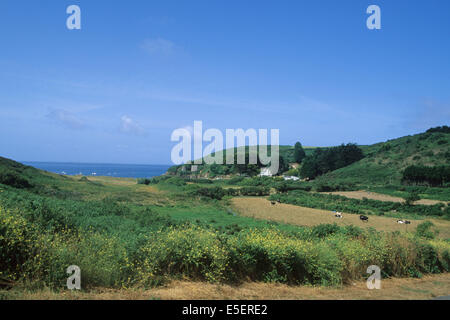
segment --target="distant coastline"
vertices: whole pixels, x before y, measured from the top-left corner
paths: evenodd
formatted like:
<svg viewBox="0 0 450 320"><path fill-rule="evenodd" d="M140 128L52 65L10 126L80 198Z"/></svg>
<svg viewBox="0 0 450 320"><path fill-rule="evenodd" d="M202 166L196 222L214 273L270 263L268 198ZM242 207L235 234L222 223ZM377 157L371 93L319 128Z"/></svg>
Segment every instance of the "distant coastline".
<svg viewBox="0 0 450 320"><path fill-rule="evenodd" d="M161 175L165 173L172 165L155 165L133 164L113 164L91 163L81 163L59 162L49 162L27 161L22 161L23 164L53 173L73 176L73 175L96 176L106 176L126 178L148 178Z"/></svg>

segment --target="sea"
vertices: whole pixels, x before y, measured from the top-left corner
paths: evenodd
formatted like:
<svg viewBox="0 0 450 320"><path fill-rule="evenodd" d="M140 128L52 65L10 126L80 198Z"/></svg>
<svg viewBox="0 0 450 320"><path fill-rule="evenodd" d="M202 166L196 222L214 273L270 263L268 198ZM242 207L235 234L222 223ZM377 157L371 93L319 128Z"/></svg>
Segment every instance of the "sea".
<svg viewBox="0 0 450 320"><path fill-rule="evenodd" d="M170 165L148 165L126 164L112 164L74 163L52 162L23 162L23 164L57 174L68 175L100 176L120 177L127 178L149 178L162 175L167 171Z"/></svg>

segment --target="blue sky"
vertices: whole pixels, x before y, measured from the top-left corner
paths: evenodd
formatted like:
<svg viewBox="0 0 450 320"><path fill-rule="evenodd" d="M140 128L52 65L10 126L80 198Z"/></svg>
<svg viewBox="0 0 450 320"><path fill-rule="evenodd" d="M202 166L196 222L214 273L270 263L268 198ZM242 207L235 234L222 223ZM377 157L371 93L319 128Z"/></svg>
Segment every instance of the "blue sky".
<svg viewBox="0 0 450 320"><path fill-rule="evenodd" d="M450 1L381 1L377 0L311 1L196 0L192 1L125 1L1 0L0 8L0 155L22 161L53 161L169 164L173 144L169 137L175 128L193 126L193 120L202 120L205 128L255 128L280 129L280 144L293 144L298 141L307 146L327 146L350 142L369 144L423 131L433 126L450 124ZM74 3L81 7L82 30L66 29L66 8ZM371 3L381 7L382 30L366 29L366 9Z"/></svg>

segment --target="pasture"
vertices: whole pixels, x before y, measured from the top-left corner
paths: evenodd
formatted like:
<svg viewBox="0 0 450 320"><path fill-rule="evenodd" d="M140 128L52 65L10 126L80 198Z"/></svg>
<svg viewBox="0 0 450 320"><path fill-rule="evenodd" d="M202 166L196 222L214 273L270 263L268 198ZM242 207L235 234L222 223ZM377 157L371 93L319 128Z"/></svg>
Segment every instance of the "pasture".
<svg viewBox="0 0 450 320"><path fill-rule="evenodd" d="M359 219L359 215L355 214L344 213L342 219L336 218L333 212L324 210L302 207L294 205L279 203L273 205L265 198L250 197L232 198L232 204L234 208L240 215L253 218L301 226L314 226L322 224L331 224L335 223L341 226L352 225L364 228L372 227L379 231L387 231L414 232L417 226L425 220L411 220L411 225L397 224L397 218L393 218L371 215L368 222L364 222ZM434 223L439 231L439 237L445 239L450 237L450 221L439 219L425 219Z"/></svg>

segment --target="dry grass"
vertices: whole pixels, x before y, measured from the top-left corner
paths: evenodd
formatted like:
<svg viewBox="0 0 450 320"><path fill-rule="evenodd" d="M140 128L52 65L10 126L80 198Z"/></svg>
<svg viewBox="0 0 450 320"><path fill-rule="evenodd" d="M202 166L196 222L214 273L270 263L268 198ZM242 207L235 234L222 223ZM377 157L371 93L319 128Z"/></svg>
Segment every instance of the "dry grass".
<svg viewBox="0 0 450 320"><path fill-rule="evenodd" d="M304 226L313 226L321 224L331 224L335 223L341 226L352 225L364 228L373 227L378 230L383 231L393 231L410 232L415 231L417 225L425 220L411 220L411 225L398 224L396 218L373 216L369 216L369 222L362 222L357 214L351 214L343 213L343 219L337 219L331 211L303 207L287 204L280 204L272 205L266 198L248 197L245 198L236 198L232 199L233 206L241 215L259 219L281 222L282 223ZM426 219L433 222L439 231L439 238L450 238L450 221L434 219Z"/></svg>
<svg viewBox="0 0 450 320"><path fill-rule="evenodd" d="M106 191L99 188L98 192L88 192L83 199L88 200L101 200L107 197L125 198L132 202L138 203L144 205L164 205L170 202L168 196L168 192L160 190L156 187L152 185L138 184L135 178L124 178L100 176L90 176L86 178L92 182L108 187ZM70 178L78 182L81 177L82 176L71 176Z"/></svg>
<svg viewBox="0 0 450 320"><path fill-rule="evenodd" d="M420 279L383 279L380 290L368 290L364 281L357 282L352 285L339 288L335 288L300 286L290 286L282 284L259 283L251 282L236 286L201 282L175 281L163 287L148 290L132 289L99 289L88 292L76 292L64 291L57 293L47 290L35 292L26 292L15 290L2 294L8 299L55 300L144 300L156 299L167 300L280 300L317 300L321 299L342 300L369 300L374 299L387 300L429 299L450 294L450 273L437 275L425 276Z"/></svg>
<svg viewBox="0 0 450 320"><path fill-rule="evenodd" d="M403 198L371 192L363 191L341 191L339 192L326 192L325 194L339 195L347 197L347 198L360 199L360 200L364 198L382 201L399 202L406 202ZM415 204L431 205L442 203L447 204L443 201L427 199L421 199L417 201L416 200Z"/></svg>

